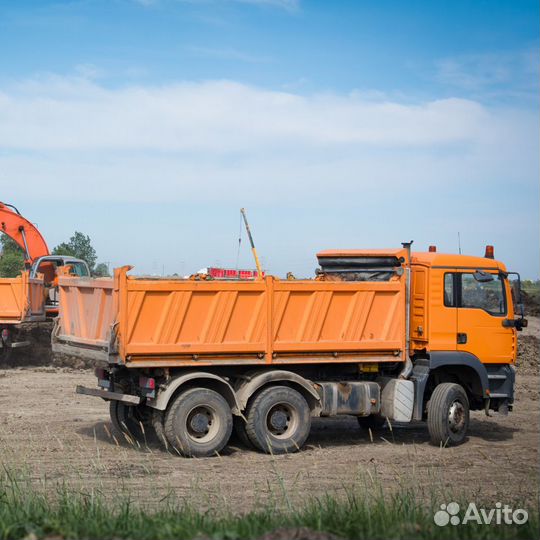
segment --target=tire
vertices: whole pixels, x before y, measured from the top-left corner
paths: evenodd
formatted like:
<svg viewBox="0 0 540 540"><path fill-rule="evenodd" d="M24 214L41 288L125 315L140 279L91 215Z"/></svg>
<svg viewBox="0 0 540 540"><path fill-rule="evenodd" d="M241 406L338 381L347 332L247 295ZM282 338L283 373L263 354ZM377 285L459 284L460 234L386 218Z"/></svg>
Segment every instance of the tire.
<svg viewBox="0 0 540 540"><path fill-rule="evenodd" d="M122 402L114 400L110 402L110 415L111 421L115 430L139 442L146 442L152 434L151 417L151 410L144 405L130 406Z"/></svg>
<svg viewBox="0 0 540 540"><path fill-rule="evenodd" d="M153 408L152 412L151 421L152 427L157 438L159 443L163 445L165 449L169 450L169 444L165 435L164 426L164 412Z"/></svg>
<svg viewBox="0 0 540 540"><path fill-rule="evenodd" d="M233 430L240 443L245 447L250 450L254 449L254 445L249 438L246 429L246 421L243 417L239 416L233 416Z"/></svg>
<svg viewBox="0 0 540 540"><path fill-rule="evenodd" d="M185 457L206 457L218 454L225 447L231 435L233 423L231 410L227 401L216 391L204 388L190 388L177 395L165 413L164 426L165 437L172 448Z"/></svg>
<svg viewBox="0 0 540 540"><path fill-rule="evenodd" d="M286 386L273 386L262 390L258 393L250 406L247 414L246 431L249 438L253 445L258 449L270 454L280 454L296 452L303 446L310 432L311 422L310 408L304 397L298 391Z"/></svg>
<svg viewBox="0 0 540 540"><path fill-rule="evenodd" d="M453 383L440 383L434 390L427 406L428 418L427 420L429 432L432 444L439 446L459 445L465 440L466 434L469 424L469 403L467 395L464 389L461 385Z"/></svg>
<svg viewBox="0 0 540 540"><path fill-rule="evenodd" d="M8 366L13 354L13 349L11 346L12 338L10 333L6 339L0 338L2 341L2 346L0 349L0 365L4 366Z"/></svg>
<svg viewBox="0 0 540 540"><path fill-rule="evenodd" d="M386 422L386 417L382 416L378 414L373 414L366 417L357 417L357 420L360 427L365 430L371 429L373 431L377 431L382 430Z"/></svg>

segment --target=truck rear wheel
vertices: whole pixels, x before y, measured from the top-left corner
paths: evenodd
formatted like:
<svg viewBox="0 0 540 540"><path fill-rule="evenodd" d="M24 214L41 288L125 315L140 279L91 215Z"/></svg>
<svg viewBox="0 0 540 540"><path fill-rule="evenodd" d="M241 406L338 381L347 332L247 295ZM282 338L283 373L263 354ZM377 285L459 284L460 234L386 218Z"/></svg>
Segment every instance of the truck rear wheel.
<svg viewBox="0 0 540 540"><path fill-rule="evenodd" d="M464 389L461 385L453 383L442 383L437 385L428 403L428 417L427 422L432 444L439 446L457 445L463 442L465 438L469 423L469 403L467 395Z"/></svg>
<svg viewBox="0 0 540 540"><path fill-rule="evenodd" d="M296 452L305 442L309 434L311 423L310 409L304 397L298 391L286 386L273 386L265 389L260 392L249 407L247 414L246 432L250 440L256 448L268 453L279 454Z"/></svg>
<svg viewBox="0 0 540 540"><path fill-rule="evenodd" d="M159 442L168 450L169 444L165 435L164 428L164 412L153 408L151 418L151 424Z"/></svg>
<svg viewBox="0 0 540 540"><path fill-rule="evenodd" d="M137 441L144 441L148 439L151 432L150 412L149 408L144 405L131 406L119 401L114 400L110 402L110 417L114 428L119 432L127 435Z"/></svg>
<svg viewBox="0 0 540 540"><path fill-rule="evenodd" d="M226 400L216 391L204 388L191 388L177 395L165 414L164 425L165 435L170 445L180 454L187 457L207 457L219 453L227 443L231 435L233 422L231 409Z"/></svg>

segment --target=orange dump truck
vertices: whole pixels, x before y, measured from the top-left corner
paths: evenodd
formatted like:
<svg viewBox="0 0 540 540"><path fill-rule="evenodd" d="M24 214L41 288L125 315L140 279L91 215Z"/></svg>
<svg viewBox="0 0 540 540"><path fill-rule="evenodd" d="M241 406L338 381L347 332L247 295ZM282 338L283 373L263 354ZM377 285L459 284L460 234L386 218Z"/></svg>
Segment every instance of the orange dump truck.
<svg viewBox="0 0 540 540"><path fill-rule="evenodd" d="M432 441L439 445L458 444L465 439L471 409L506 413L512 409L517 331L527 324L523 317L514 319L513 294L505 266L492 258L411 252L407 243L402 249L325 251L318 254L320 268L314 280L281 280L271 276L248 282L132 277L127 266L116 270L113 279L85 279L67 275L59 276L59 315L52 338L54 350L95 360L97 380L96 388L77 387L77 392L110 400L111 419L116 428L137 438L151 425L162 442L184 456L210 456L224 449L234 428L242 440L260 450L274 453L293 452L302 446L309 433L312 416L356 415L361 428L379 429L385 421L396 422L427 421Z"/></svg>
<svg viewBox="0 0 540 540"><path fill-rule="evenodd" d="M44 286L43 279L38 277L31 279L29 271L23 271L18 277L12 278L0 278L0 326L7 325L18 324L24 321L39 321L45 319Z"/></svg>
<svg viewBox="0 0 540 540"><path fill-rule="evenodd" d="M8 356L13 349L30 345L29 341L18 339L22 324L30 322L44 321L46 317L58 314L54 282L57 268L69 264L78 275L90 276L90 271L86 262L69 256L57 255L50 255L45 240L36 226L23 216L15 206L0 202L0 233L10 237L19 247L24 255L25 270L17 277L9 278L0 278L0 359Z"/></svg>

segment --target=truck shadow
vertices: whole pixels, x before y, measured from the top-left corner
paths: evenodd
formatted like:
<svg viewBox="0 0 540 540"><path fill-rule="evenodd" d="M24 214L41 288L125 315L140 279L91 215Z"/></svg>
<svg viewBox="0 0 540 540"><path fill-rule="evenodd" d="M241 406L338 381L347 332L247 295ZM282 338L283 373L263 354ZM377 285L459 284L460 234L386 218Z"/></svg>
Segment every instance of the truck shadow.
<svg viewBox="0 0 540 540"><path fill-rule="evenodd" d="M389 444L400 445L416 445L429 444L429 434L425 423L395 424L391 430L387 427L370 433L360 428L355 418L348 417L331 419L314 419L310 435L307 440L304 449L311 450L318 448L327 448L356 445L385 445ZM116 432L109 421L99 421L92 425L78 429L77 433L83 437L99 441L123 448L130 448L134 450L152 452L168 452L161 444L155 435L149 430L144 440L136 441L126 435ZM511 426L503 426L488 419L484 420L472 418L470 424L468 440L473 439L479 439L488 442L495 442L512 440L519 428ZM239 451L256 451L250 448L246 448L233 432L228 445L220 454L224 456L231 455Z"/></svg>
<svg viewBox="0 0 540 540"><path fill-rule="evenodd" d="M391 430L387 425L382 429L370 432L359 428L356 419L344 417L333 419L317 419L313 421L311 434L307 441L308 445L319 447L341 446L355 444L389 444L407 445L430 444L430 438L426 423L422 422L414 422L406 424L393 424ZM491 420L471 419L467 440L476 439L492 442L512 440L519 428L497 424Z"/></svg>

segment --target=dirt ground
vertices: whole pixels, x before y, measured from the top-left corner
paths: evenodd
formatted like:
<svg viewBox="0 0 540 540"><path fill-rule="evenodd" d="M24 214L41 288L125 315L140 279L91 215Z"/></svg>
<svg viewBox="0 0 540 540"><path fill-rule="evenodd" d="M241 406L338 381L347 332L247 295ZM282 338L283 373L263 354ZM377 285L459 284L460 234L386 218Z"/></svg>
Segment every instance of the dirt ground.
<svg viewBox="0 0 540 540"><path fill-rule="evenodd" d="M442 449L430 446L426 427L422 424L398 426L374 436L360 430L354 418L315 420L310 438L302 452L283 456L269 456L245 449L238 443L232 442L221 457L202 459L185 459L169 454L152 441L140 447L134 447L113 433L108 414L108 404L101 400L74 394L76 384L95 385L92 371L57 367L8 368L0 370L0 436L1 460L9 469L24 469L37 484L62 482L86 489L96 487L107 493L124 489L141 502L151 504L158 503L169 496L192 501L207 507L221 501L231 509L246 510L270 499L283 500L283 494L294 502L312 495L339 494L354 486L363 491L381 487L390 491L400 484L416 486L428 498L436 492L437 501L447 502L449 494L484 501L520 502L531 508L537 505L538 492L539 394L538 364L540 319L531 319L531 326L521 335L514 411L508 416L486 417L484 413L472 413L468 442L458 447Z"/></svg>

